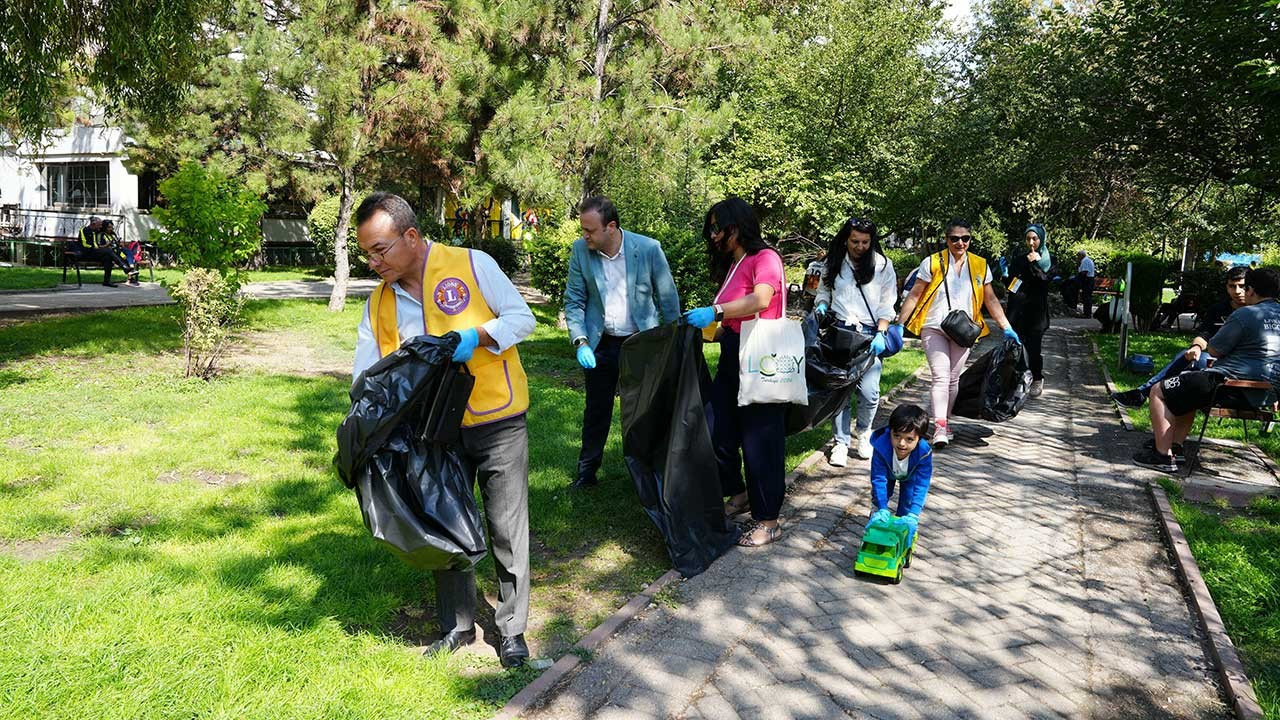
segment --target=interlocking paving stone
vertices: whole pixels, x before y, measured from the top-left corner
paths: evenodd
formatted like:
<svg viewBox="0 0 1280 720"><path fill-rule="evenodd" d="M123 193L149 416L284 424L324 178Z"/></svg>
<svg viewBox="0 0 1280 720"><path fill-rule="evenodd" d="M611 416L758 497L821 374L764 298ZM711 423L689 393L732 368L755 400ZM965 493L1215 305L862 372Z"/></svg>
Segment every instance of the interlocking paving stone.
<svg viewBox="0 0 1280 720"><path fill-rule="evenodd" d="M818 462L785 501L782 542L759 550L733 550L701 575L674 587L679 608L651 607L604 646L530 716L538 718L623 717L714 718L1036 718L1119 717L1228 718L1209 662L1160 538L1144 490L1147 477L1127 460L1142 437L1119 429L1084 336L1056 327L1045 337L1047 388L1017 418L997 425L956 418L957 441L935 455L935 477L920 525L918 553L900 586L857 579L851 570L870 505L866 461L853 461L843 470ZM895 401L923 403L927 384L919 382ZM877 424L883 424L892 407L881 406Z"/></svg>

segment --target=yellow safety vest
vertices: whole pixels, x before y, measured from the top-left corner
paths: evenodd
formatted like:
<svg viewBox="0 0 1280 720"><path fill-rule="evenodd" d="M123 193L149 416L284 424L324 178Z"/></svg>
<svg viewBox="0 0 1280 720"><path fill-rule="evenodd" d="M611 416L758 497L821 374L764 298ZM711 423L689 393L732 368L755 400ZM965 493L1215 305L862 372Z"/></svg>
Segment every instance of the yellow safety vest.
<svg viewBox="0 0 1280 720"><path fill-rule="evenodd" d="M425 333L438 336L479 326L496 317L480 293L469 250L430 243L422 284ZM484 348L478 348L466 366L476 380L462 422L463 428L487 424L519 415L527 411L529 404L527 379L516 348L512 346L500 354L495 354ZM401 347L394 291L384 280L371 295L369 310L371 325L383 357Z"/></svg>
<svg viewBox="0 0 1280 720"><path fill-rule="evenodd" d="M937 292L950 267L950 263L946 259L946 250L930 256L930 264L931 279L920 302L907 322L906 329L918 336L922 329L930 307L937 298ZM969 272L973 289L973 304L972 317L981 327L979 337L985 336L990 332L982 314L982 300L984 296L984 282L987 271L987 265L984 259L971 253L966 253Z"/></svg>

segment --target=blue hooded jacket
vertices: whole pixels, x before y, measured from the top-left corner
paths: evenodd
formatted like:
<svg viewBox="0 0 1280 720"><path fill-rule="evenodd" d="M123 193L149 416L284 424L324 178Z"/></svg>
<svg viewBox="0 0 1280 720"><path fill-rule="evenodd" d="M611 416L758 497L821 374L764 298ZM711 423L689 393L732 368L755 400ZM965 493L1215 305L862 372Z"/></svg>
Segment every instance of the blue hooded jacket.
<svg viewBox="0 0 1280 720"><path fill-rule="evenodd" d="M907 460L908 473L899 490L897 517L912 514L919 515L923 508L932 477L932 452L929 442L922 438ZM872 450L871 471L872 497L875 510L888 509L890 496L894 493L895 478L892 473L892 463L894 455L890 428L886 426L874 432L871 439Z"/></svg>

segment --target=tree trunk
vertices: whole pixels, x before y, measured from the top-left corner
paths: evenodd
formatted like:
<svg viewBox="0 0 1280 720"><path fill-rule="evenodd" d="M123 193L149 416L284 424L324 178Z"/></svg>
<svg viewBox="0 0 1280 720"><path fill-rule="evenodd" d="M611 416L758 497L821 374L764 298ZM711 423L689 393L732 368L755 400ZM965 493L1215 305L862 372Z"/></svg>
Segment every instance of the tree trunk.
<svg viewBox="0 0 1280 720"><path fill-rule="evenodd" d="M350 272L347 241L350 223L353 210L355 187L354 172L352 168L340 168L341 184L340 203L334 244L335 262L334 284L328 306L329 311L339 312L344 309Z"/></svg>
<svg viewBox="0 0 1280 720"><path fill-rule="evenodd" d="M611 44L612 29L608 21L613 0L598 0L598 13L595 58L593 66L594 85L592 96L593 109L591 126L594 130L600 126L600 106L602 101L605 72ZM595 192L593 172L593 162L596 146L593 141L586 147L582 161L581 191L583 201Z"/></svg>

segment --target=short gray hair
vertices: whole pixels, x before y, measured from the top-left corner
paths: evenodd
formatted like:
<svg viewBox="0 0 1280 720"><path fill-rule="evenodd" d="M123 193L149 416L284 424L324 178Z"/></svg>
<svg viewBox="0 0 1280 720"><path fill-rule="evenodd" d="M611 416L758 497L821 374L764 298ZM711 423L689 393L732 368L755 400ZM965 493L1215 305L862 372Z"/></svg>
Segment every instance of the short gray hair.
<svg viewBox="0 0 1280 720"><path fill-rule="evenodd" d="M418 229L416 213L405 199L395 194L389 192L379 191L371 194L362 201L355 213L356 226L357 228L372 218L374 214L380 211L385 213L392 219L397 233L403 233L411 228Z"/></svg>

